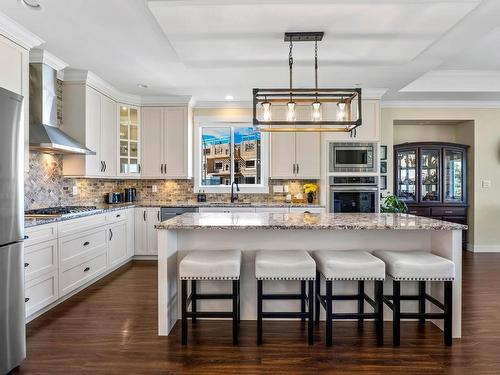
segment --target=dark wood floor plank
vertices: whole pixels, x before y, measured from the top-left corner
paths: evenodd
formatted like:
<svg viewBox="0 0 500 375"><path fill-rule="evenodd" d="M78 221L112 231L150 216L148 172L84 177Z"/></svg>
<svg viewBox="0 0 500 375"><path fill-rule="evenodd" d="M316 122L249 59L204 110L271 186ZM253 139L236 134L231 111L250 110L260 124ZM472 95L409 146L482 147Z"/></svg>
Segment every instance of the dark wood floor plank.
<svg viewBox="0 0 500 375"><path fill-rule="evenodd" d="M239 347L232 347L231 321L200 321L194 326L189 326L189 346L180 346L180 326L176 325L170 337L157 337L157 271L155 262L134 262L113 273L30 323L27 328L28 357L15 373L22 374L258 374L360 374L367 375L384 374L425 375L448 374L500 374L500 268L500 254L478 254L464 253L463 278L463 339L454 341L453 348L443 346L441 332L429 322L422 329L417 322L402 322L401 348L392 348L390 324L385 327L386 345L380 348L375 345L375 330L370 321L360 328L356 322L335 322L334 347L326 348L324 344L324 323L315 328L315 345L307 346L307 324L299 322L265 321L264 326L266 340L263 346L256 346L256 327L254 321L242 321Z"/></svg>

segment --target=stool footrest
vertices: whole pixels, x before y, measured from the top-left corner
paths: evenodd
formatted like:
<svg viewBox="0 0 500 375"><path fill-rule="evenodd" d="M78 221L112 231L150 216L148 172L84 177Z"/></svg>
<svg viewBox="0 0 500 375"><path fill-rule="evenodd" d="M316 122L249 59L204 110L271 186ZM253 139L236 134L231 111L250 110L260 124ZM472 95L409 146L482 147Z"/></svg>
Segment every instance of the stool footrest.
<svg viewBox="0 0 500 375"><path fill-rule="evenodd" d="M262 312L262 318L284 319L291 318L308 318L310 313L306 312L305 313L299 312Z"/></svg>
<svg viewBox="0 0 500 375"><path fill-rule="evenodd" d="M422 319L420 318L429 319L444 319L446 314L442 313L401 313L399 314L401 319Z"/></svg>
<svg viewBox="0 0 500 375"><path fill-rule="evenodd" d="M213 294L215 293L199 294L198 293L194 295L192 293L189 298L190 299L194 299L198 300L203 299L232 299L234 295L230 294Z"/></svg>
<svg viewBox="0 0 500 375"><path fill-rule="evenodd" d="M378 317L376 313L332 313L332 319L341 319L345 320L352 319L362 319L360 318L367 319L375 319Z"/></svg>
<svg viewBox="0 0 500 375"><path fill-rule="evenodd" d="M424 298L439 308L444 311L446 309L445 308L444 304L432 296L426 293L425 292ZM421 297L417 295L401 295L400 300L419 300L423 297ZM385 296L384 297L384 301L388 306L392 308L392 303L390 302L394 299L392 295L387 295Z"/></svg>
<svg viewBox="0 0 500 375"><path fill-rule="evenodd" d="M263 294L262 297L263 300L303 300L301 299L307 300L307 296L306 295L296 294Z"/></svg>
<svg viewBox="0 0 500 375"><path fill-rule="evenodd" d="M234 313L230 312L213 312L205 311L207 312L198 311L196 312L186 312L186 317L189 318L194 318L192 317L199 318L232 318Z"/></svg>

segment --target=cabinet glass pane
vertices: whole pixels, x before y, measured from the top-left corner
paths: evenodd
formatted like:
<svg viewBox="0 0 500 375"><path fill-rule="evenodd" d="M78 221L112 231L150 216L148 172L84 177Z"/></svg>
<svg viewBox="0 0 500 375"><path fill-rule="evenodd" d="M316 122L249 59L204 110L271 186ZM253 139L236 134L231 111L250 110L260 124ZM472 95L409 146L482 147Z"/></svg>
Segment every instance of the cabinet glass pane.
<svg viewBox="0 0 500 375"><path fill-rule="evenodd" d="M136 141L138 140L138 127L136 126L132 126L131 124L130 131L130 139Z"/></svg>
<svg viewBox="0 0 500 375"><path fill-rule="evenodd" d="M124 106L121 106L120 109L120 121L121 123L125 123L129 121L128 111L128 107Z"/></svg>
<svg viewBox="0 0 500 375"><path fill-rule="evenodd" d="M131 140L130 145L130 156L133 157L138 157L138 146L137 142L132 142Z"/></svg>
<svg viewBox="0 0 500 375"><path fill-rule="evenodd" d="M138 160L136 159L130 159L129 168L129 173L139 173L139 167Z"/></svg>
<svg viewBox="0 0 500 375"><path fill-rule="evenodd" d="M120 124L120 139L126 140L127 138L128 140L128 126L125 124Z"/></svg>
<svg viewBox="0 0 500 375"><path fill-rule="evenodd" d="M412 201L416 201L416 150L410 150L408 151L401 151L397 153L398 180L397 195L400 199L408 202Z"/></svg>
<svg viewBox="0 0 500 375"><path fill-rule="evenodd" d="M131 108L130 109L130 120L131 124L137 125L138 121L138 116L137 109Z"/></svg>
<svg viewBox="0 0 500 375"><path fill-rule="evenodd" d="M439 176L440 150L427 150L421 149L421 187L420 191L421 201L431 202L436 201L440 201Z"/></svg>
<svg viewBox="0 0 500 375"><path fill-rule="evenodd" d="M459 202L463 201L463 152L456 150L444 150L444 177L445 200L449 202Z"/></svg>
<svg viewBox="0 0 500 375"><path fill-rule="evenodd" d="M126 141L120 141L120 156L124 156L125 157L129 156L128 147L128 142Z"/></svg>
<svg viewBox="0 0 500 375"><path fill-rule="evenodd" d="M126 158L120 158L120 173L128 173L128 159Z"/></svg>

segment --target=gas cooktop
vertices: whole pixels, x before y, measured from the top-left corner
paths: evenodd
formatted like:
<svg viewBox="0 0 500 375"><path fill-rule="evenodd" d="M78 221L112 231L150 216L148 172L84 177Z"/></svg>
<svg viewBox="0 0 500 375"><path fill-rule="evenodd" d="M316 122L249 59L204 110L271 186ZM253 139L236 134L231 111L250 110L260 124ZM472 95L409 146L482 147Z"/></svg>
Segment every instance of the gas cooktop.
<svg viewBox="0 0 500 375"><path fill-rule="evenodd" d="M94 211L98 210L96 206L63 206L59 207L53 207L37 209L29 210L25 211L25 218L41 218L66 217Z"/></svg>

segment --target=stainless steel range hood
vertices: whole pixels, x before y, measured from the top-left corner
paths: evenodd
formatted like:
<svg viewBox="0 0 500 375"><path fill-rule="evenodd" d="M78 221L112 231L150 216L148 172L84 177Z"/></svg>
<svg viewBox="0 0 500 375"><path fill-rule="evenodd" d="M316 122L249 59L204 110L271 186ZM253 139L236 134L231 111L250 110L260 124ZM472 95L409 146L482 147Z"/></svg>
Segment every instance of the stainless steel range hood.
<svg viewBox="0 0 500 375"><path fill-rule="evenodd" d="M31 150L60 154L80 154L95 155L95 152L87 148L58 128L57 123L57 95L56 88L57 80L56 71L48 65L40 63L31 63L29 68L30 78L30 86L29 115L30 119L29 136L29 146Z"/></svg>

